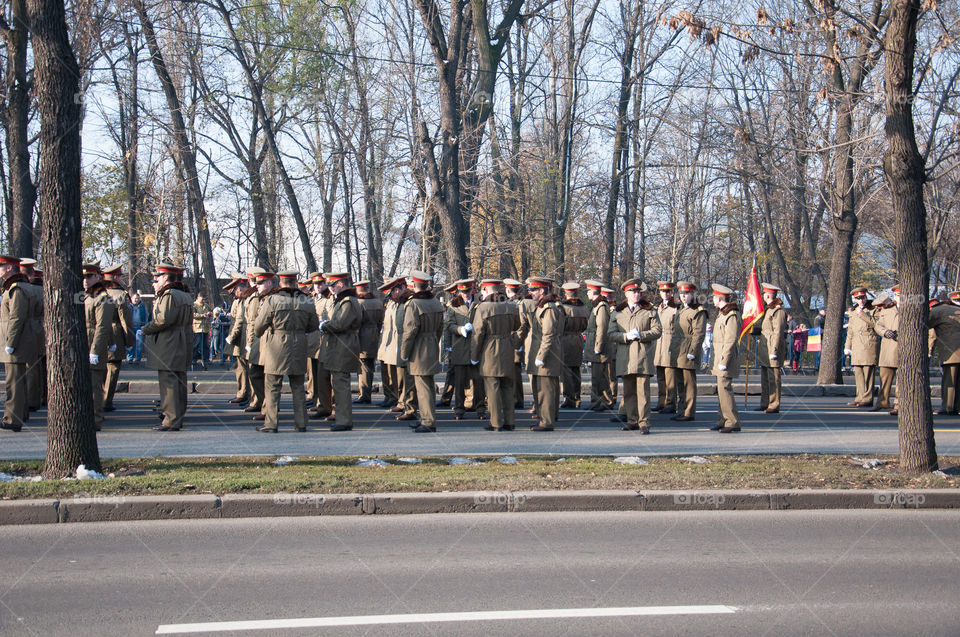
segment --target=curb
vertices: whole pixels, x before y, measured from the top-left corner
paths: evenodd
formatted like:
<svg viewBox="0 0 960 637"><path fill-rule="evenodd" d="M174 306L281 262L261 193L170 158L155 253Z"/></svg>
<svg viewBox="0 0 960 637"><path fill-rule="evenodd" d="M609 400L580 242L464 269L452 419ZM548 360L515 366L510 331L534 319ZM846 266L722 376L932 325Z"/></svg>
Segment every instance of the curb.
<svg viewBox="0 0 960 637"><path fill-rule="evenodd" d="M472 491L452 493L310 494L295 493L157 496L79 496L69 499L16 500L0 501L0 525L44 524L84 522L326 516L459 513L572 512L747 510L819 510L960 509L960 489L892 490L788 490L661 490L522 491L518 492Z"/></svg>

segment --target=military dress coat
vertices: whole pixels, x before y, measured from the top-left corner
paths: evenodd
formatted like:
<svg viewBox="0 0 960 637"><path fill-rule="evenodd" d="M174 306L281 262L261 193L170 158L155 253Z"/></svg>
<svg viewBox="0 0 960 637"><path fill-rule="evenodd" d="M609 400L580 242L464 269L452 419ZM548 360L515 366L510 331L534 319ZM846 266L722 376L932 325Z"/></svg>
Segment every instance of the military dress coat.
<svg viewBox="0 0 960 637"><path fill-rule="evenodd" d="M381 331L383 327L385 310L383 302L371 293L358 297L361 310L361 325L359 333L360 351L360 358L371 359L377 357Z"/></svg>
<svg viewBox="0 0 960 637"><path fill-rule="evenodd" d="M328 319L323 324L325 354L321 360L324 368L331 371L351 373L360 370L359 353L360 349L359 332L362 321L362 313L355 289L351 287L342 290L334 296Z"/></svg>
<svg viewBox="0 0 960 637"><path fill-rule="evenodd" d="M681 369L699 370L702 356L702 347L706 332L708 317L706 308L699 304L695 303L688 306L683 306L678 309L672 337L675 341L671 346L671 351L676 351L677 367ZM694 358L690 359L687 354L692 354Z"/></svg>
<svg viewBox="0 0 960 637"><path fill-rule="evenodd" d="M534 365L536 352L532 350L531 346L532 334L532 326L535 320L535 312L537 307L537 303L533 298L528 296L519 302L518 307L520 318L520 327L517 332L518 354L520 355L519 362L527 369Z"/></svg>
<svg viewBox="0 0 960 637"><path fill-rule="evenodd" d="M44 295L42 286L33 283L23 282L19 284L24 290L28 292L32 334L32 338L36 340L37 345L35 362L45 355L45 342L46 344L43 313L44 313Z"/></svg>
<svg viewBox="0 0 960 637"><path fill-rule="evenodd" d="M858 307L850 310L849 319L845 344L845 349L851 350L851 366L874 366L878 365L880 340L875 330L874 310L868 306L862 310Z"/></svg>
<svg viewBox="0 0 960 637"><path fill-rule="evenodd" d="M107 290L102 283L97 283L85 292L84 305L87 336L89 349L89 353L98 357L98 363L90 363L90 369L106 370L108 361L109 347L114 344L114 338L113 325L116 318L117 309L112 300Z"/></svg>
<svg viewBox="0 0 960 637"><path fill-rule="evenodd" d="M185 372L190 365L193 349L193 334L192 330L193 310L193 300L180 283L172 283L161 288L154 301L152 320L143 327L143 331L147 348L147 367L154 370L178 372Z"/></svg>
<svg viewBox="0 0 960 637"><path fill-rule="evenodd" d="M478 303L476 298L468 305L461 296L457 295L450 303L447 310L445 324L445 330L448 346L452 348L449 358L450 365L470 365L470 334L466 338L460 334L459 329L469 323L473 323L474 316Z"/></svg>
<svg viewBox="0 0 960 637"><path fill-rule="evenodd" d="M308 334L317 330L319 323L312 298L300 291L289 288L281 288L273 290L261 298L260 307L253 329L256 336L260 338L260 358L265 374L280 375L306 375L308 352L307 348Z"/></svg>
<svg viewBox="0 0 960 637"><path fill-rule="evenodd" d="M444 313L443 304L428 291L412 293L411 297L405 304L401 343L400 347L401 358L406 359L406 365L410 374L416 376L432 376L440 371L440 340L444 330Z"/></svg>
<svg viewBox="0 0 960 637"><path fill-rule="evenodd" d="M562 305L565 314L564 321L564 330L562 338L563 358L565 367L579 367L583 361L584 335L592 313L590 308L585 305L580 298L570 300L563 300Z"/></svg>
<svg viewBox="0 0 960 637"><path fill-rule="evenodd" d="M16 273L3 282L2 300L0 303L0 362L10 363L31 364L39 359L42 345L39 341L33 314L34 299L26 287L29 283L24 275ZM12 354L6 354L6 347L14 350Z"/></svg>
<svg viewBox="0 0 960 637"><path fill-rule="evenodd" d="M944 303L930 309L928 325L934 332L935 338L934 342L941 364L960 364L960 307Z"/></svg>
<svg viewBox="0 0 960 637"><path fill-rule="evenodd" d="M561 341L564 327L565 314L557 297L551 294L543 297L537 302L530 328L530 333L528 337L530 343L527 369L527 373L531 375L560 377L564 367ZM536 367L536 360L543 362L542 366Z"/></svg>
<svg viewBox="0 0 960 637"><path fill-rule="evenodd" d="M245 348L246 338L245 334L246 324L244 318L244 297L234 298L231 304L230 312L231 320L231 328L226 340L231 347L227 353L233 356L237 356L245 360L247 359Z"/></svg>
<svg viewBox="0 0 960 637"><path fill-rule="evenodd" d="M787 316L780 300L776 298L772 303L768 304L760 321L760 331L761 337L758 342L758 356L760 365L770 367L783 367L786 355L786 341L785 337L787 322ZM770 360L770 354L776 354L777 360Z"/></svg>
<svg viewBox="0 0 960 637"><path fill-rule="evenodd" d="M721 308L714 324L713 335L713 344L714 360L712 372L715 377L727 377L733 379L739 376L740 366L738 338L742 324L742 320L738 312L738 306L734 303L728 303ZM720 369L722 365L726 369Z"/></svg>
<svg viewBox="0 0 960 637"><path fill-rule="evenodd" d="M607 346L610 321L610 312L609 303L601 297L596 300L593 304L587 324L583 349L583 359L592 363L606 363L608 359Z"/></svg>
<svg viewBox="0 0 960 637"><path fill-rule="evenodd" d="M262 297L256 288L251 288L251 293L246 297L244 305L244 320L246 324L246 328L244 332L245 339L246 357L251 365L262 365L260 351L260 338L256 336L254 328L259 311Z"/></svg>
<svg viewBox="0 0 960 637"><path fill-rule="evenodd" d="M632 308L628 306L617 310L616 320L611 322L609 332L611 340L618 344L616 367L616 376L635 375L651 376L656 374L655 358L658 347L658 339L662 340L663 329L659 319L659 312L648 303L642 302ZM627 334L636 328L639 333L639 338L631 341L627 341Z"/></svg>
<svg viewBox="0 0 960 637"><path fill-rule="evenodd" d="M112 344L116 346L114 350L109 353L109 360L115 362L123 361L126 357L126 348L134 345L135 341L129 295L123 287L114 281L102 281L116 309L112 329L113 337Z"/></svg>
<svg viewBox="0 0 960 637"><path fill-rule="evenodd" d="M899 308L895 305L877 309L874 314L875 321L874 330L880 340L880 346L878 363L879 367L889 367L894 368L898 367L898 353L897 340L885 336L887 331L897 332L899 325Z"/></svg>
<svg viewBox="0 0 960 637"><path fill-rule="evenodd" d="M672 349L673 344L673 333L680 304L674 300L667 304L659 304L656 309L662 333L656 346L654 361L655 367L678 367L678 353Z"/></svg>
<svg viewBox="0 0 960 637"><path fill-rule="evenodd" d="M475 315L474 331L471 336L471 359L479 362L479 371L481 376L490 377L513 377L515 371L514 354L517 348L516 341L516 333L520 326L520 313L516 304L509 301L484 300L479 303Z"/></svg>

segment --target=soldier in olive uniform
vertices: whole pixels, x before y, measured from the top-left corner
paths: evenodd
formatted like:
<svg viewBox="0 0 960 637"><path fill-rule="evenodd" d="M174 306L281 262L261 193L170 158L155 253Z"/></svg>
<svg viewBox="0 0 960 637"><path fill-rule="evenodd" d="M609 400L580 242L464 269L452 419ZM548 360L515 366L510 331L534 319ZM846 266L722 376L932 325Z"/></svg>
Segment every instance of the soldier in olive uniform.
<svg viewBox="0 0 960 637"><path fill-rule="evenodd" d="M960 408L960 308L948 303L939 303L929 309L928 326L932 332L933 340L931 348L935 347L942 366L942 379L941 408L936 414L943 415L957 415Z"/></svg>
<svg viewBox="0 0 960 637"><path fill-rule="evenodd" d="M533 324L535 320L535 314L537 307L537 302L529 290L530 279L527 278L527 292L523 294L518 306L520 317L520 327L517 333L518 352L520 356L523 367L529 370L536 352L531 351L531 343L533 336ZM531 386L532 406L528 413L536 414L538 402L533 376L530 376Z"/></svg>
<svg viewBox="0 0 960 637"><path fill-rule="evenodd" d="M742 323L738 306L735 302L733 290L720 284L712 284L713 302L719 311L713 328L714 340L714 356L713 373L717 380L719 406L717 424L710 429L724 433L735 433L741 430L740 419L732 386L732 380L738 377L740 368L739 353L739 335Z"/></svg>
<svg viewBox="0 0 960 637"><path fill-rule="evenodd" d="M471 340L471 364L477 365L482 376L490 414L490 423L483 427L487 431L515 430L514 357L516 351L515 336L520 326L519 311L516 304L506 300L501 290L502 281L495 279L486 279L481 282L481 298L474 317L474 329Z"/></svg>
<svg viewBox="0 0 960 637"><path fill-rule="evenodd" d="M157 370L160 389L160 404L159 411L162 422L153 429L160 431L179 431L182 427L187 404L186 371L190 363L193 342L192 327L192 299L182 281L183 269L169 263L161 263L156 266L154 289L156 294L154 303L152 320L142 328L148 352L147 368Z"/></svg>
<svg viewBox="0 0 960 637"><path fill-rule="evenodd" d="M634 278L624 282L621 286L626 296L626 307L619 311L610 329L610 338L619 345L617 360L617 373L623 380L623 398L627 421L621 430L630 431L635 430L644 435L650 434L650 378L655 372L654 358L657 345L656 341L661 337L662 331L657 310L642 297L646 286L638 279Z"/></svg>
<svg viewBox="0 0 960 637"><path fill-rule="evenodd" d="M617 376L616 363L616 358L618 345L609 339L609 325L615 321L617 310L617 305L616 290L605 285L600 290L602 298L606 301L610 309L610 314L605 349L607 371L606 376L609 380L610 387L609 391L609 395L612 401L611 410L617 403L619 381ZM617 420L621 422L625 422L626 418L621 406L618 415L610 421Z"/></svg>
<svg viewBox="0 0 960 637"><path fill-rule="evenodd" d="M563 372L562 336L565 316L558 298L553 292L553 280L545 277L532 277L527 280L531 295L536 305L530 324L528 364L527 372L531 377L538 424L531 426L532 431L553 431L558 417L559 399L559 378Z"/></svg>
<svg viewBox="0 0 960 637"><path fill-rule="evenodd" d="M103 270L103 284L116 308L114 324L112 328L114 348L109 352L107 364L106 386L103 409L107 413L115 410L113 403L121 367L126 355L126 348L134 346L135 336L133 328L132 311L130 307L130 297L123 284L122 279L123 275L122 264L115 264Z"/></svg>
<svg viewBox="0 0 960 637"><path fill-rule="evenodd" d="M764 315L757 322L760 326L760 337L758 345L758 355L761 368L761 406L755 410L770 414L779 413L781 398L782 369L786 352L785 336L787 321L786 313L782 306L782 301L776 296L781 290L778 286L768 283L761 283L762 295L765 305Z"/></svg>
<svg viewBox="0 0 960 637"><path fill-rule="evenodd" d="M592 305L585 334L585 341L583 347L584 359L591 363L591 399L590 410L601 411L612 409L616 401L610 392L610 380L608 376L607 355L608 334L610 321L610 308L608 302L601 292L604 286L602 282L588 279L585 283L588 298Z"/></svg>
<svg viewBox="0 0 960 637"><path fill-rule="evenodd" d="M359 335L360 345L359 395L355 402L359 404L370 404L377 352L384 319L384 306L381 300L369 292L370 281L364 280L356 282L355 286L362 313L362 321Z"/></svg>
<svg viewBox="0 0 960 637"><path fill-rule="evenodd" d="M705 337L708 318L706 308L695 300L696 287L692 282L682 281L676 285L680 295L681 306L677 312L673 335L674 343L670 349L676 351L678 369L682 375L682 382L678 383L678 395L677 414L672 420L685 422L694 420L696 411L697 383L696 375L701 363L703 341Z"/></svg>
<svg viewBox="0 0 960 637"><path fill-rule="evenodd" d="M454 391L454 385L455 374L452 369L452 365L450 362L450 352L452 352L452 348L449 343L449 338L445 330L441 339L441 354L442 360L446 362L447 368L444 385L440 399L437 404L438 407L449 407L453 401ZM457 284L454 282L443 288L443 296L441 303L444 309L445 318L449 308L449 304L457 295Z"/></svg>
<svg viewBox="0 0 960 637"><path fill-rule="evenodd" d="M117 309L102 281L103 276L98 262L82 265L86 327L89 349L89 358L93 395L94 423L96 431L102 430L103 412L107 375L107 361L109 353L117 348L114 338L113 328L117 313Z"/></svg>
<svg viewBox="0 0 960 637"><path fill-rule="evenodd" d="M38 350L38 361L28 366L27 374L28 398L28 410L34 411L40 408L45 402L46 367L45 346L45 332L43 322L43 300L42 272L35 270L36 260L29 258L20 260L20 271L28 280L20 284L23 289L28 292L31 299L31 319Z"/></svg>
<svg viewBox="0 0 960 637"><path fill-rule="evenodd" d="M251 267L247 271L251 288L244 302L244 320L246 327L244 331L245 343L244 349L248 362L248 373L253 397L249 404L243 411L249 413L254 413L253 420L258 421L266 420L263 412L265 388L265 374L263 365L261 361L260 338L255 335L254 327L261 301L259 290L259 284L266 279L271 279L276 275L259 267Z"/></svg>
<svg viewBox="0 0 960 637"><path fill-rule="evenodd" d="M444 329L444 312L442 303L429 290L431 279L427 273L414 270L410 276L412 291L411 297L405 304L404 316L400 345L400 359L404 363L406 371L414 382L420 413L420 422L414 429L414 433L425 433L436 432L434 376L439 369L439 346L441 335Z"/></svg>
<svg viewBox="0 0 960 637"><path fill-rule="evenodd" d="M515 332L515 339L518 345L514 353L514 409L523 409L524 405L522 372L523 373L523 356L522 346L523 340L519 337L520 327ZM522 283L514 279L508 278L503 281L505 287L507 300L515 305L518 311L518 317L522 307L523 297Z"/></svg>
<svg viewBox="0 0 960 637"><path fill-rule="evenodd" d="M475 290L475 281L471 279L463 279L456 282L458 293L450 302L446 315L445 329L448 345L451 349L449 353L451 368L454 375L454 411L456 420L462 420L468 408L467 403L482 418L484 414L484 393L478 367L471 364L470 353L470 335L473 329L473 319L477 304Z"/></svg>
<svg viewBox="0 0 960 637"><path fill-rule="evenodd" d="M310 367L310 374L312 381L311 393L314 398L315 406L311 409L312 413L311 418L333 420L334 405L332 379L331 372L326 364L329 345L329 337L318 330L316 340L316 348L311 356ZM316 273L312 278L314 285L314 301L316 313L320 322L328 320L333 306L333 294L329 288L329 284L326 273Z"/></svg>
<svg viewBox="0 0 960 637"><path fill-rule="evenodd" d="M28 278L19 271L19 258L7 255L0 255L0 275L3 279L2 296L0 303L0 340L4 344L0 358L5 366L5 384L6 392L3 421L0 428L18 432L29 415L27 377L29 366L35 364L39 358L39 349L32 321L32 296L24 287Z"/></svg>
<svg viewBox="0 0 960 637"><path fill-rule="evenodd" d="M384 321L381 333L377 357L380 362L382 390L384 395L384 400L378 406L391 409L399 404L401 393L401 373L397 364L399 360L399 338L400 332L397 322L398 297L405 289L406 285L403 277L387 278L382 286L378 288L385 296L386 300L384 306Z"/></svg>
<svg viewBox="0 0 960 637"><path fill-rule="evenodd" d="M579 297L580 283L575 281L568 281L561 285L564 297L562 305L565 314L564 331L561 341L563 353L564 370L561 380L561 390L563 398L560 408L576 409L580 407L581 399L581 367L583 360L583 351L584 333L587 328L591 311Z"/></svg>
<svg viewBox="0 0 960 637"><path fill-rule="evenodd" d="M362 321L362 313L355 288L351 286L348 273L330 273L324 274L333 295L333 302L328 317L320 323L320 329L326 338L327 349L323 367L331 373L334 400L335 424L331 427L331 431L349 431L353 428L351 385L351 374L360 371L359 354L360 350L359 333Z"/></svg>
<svg viewBox="0 0 960 637"><path fill-rule="evenodd" d="M875 331L874 307L867 297L867 288L858 286L850 293L856 304L848 311L849 319L845 344L845 354L850 356L856 379L857 397L848 405L856 407L869 407L873 406L874 378L878 359L880 339Z"/></svg>
<svg viewBox="0 0 960 637"><path fill-rule="evenodd" d="M893 299L886 295L882 295L875 300L874 329L880 340L878 367L880 382L880 388L876 405L871 411L889 410L890 415L896 415L897 411L892 404L892 391L898 365L898 350L897 341L899 322L899 285L894 285L893 290Z"/></svg>
<svg viewBox="0 0 960 637"><path fill-rule="evenodd" d="M230 309L231 323L231 328L226 340L229 346L228 353L234 357L236 363L235 374L237 385L236 396L228 401L232 404L244 404L249 402L252 391L250 385L245 347L246 340L245 335L246 324L244 318L244 309L245 296L250 289L245 276L241 273L234 273L231 282L224 287L224 291L232 294L233 298Z"/></svg>
<svg viewBox="0 0 960 637"><path fill-rule="evenodd" d="M658 281L658 290L662 301L657 307L658 318L662 329L662 335L658 341L654 361L656 368L658 387L658 403L652 410L667 414L676 412L679 376L677 365L677 353L670 350L673 343L673 332L679 305L674 296L675 285L669 281Z"/></svg>
<svg viewBox="0 0 960 637"><path fill-rule="evenodd" d="M307 364L307 334L317 330L319 323L312 299L297 288L297 271L278 272L280 287L274 287L273 279L264 279L260 285L261 303L253 330L261 339L261 358L265 371L264 424L256 428L259 432L274 433L278 432L278 409L284 374L288 377L293 401L295 431L306 432L307 416L305 394L305 376Z"/></svg>

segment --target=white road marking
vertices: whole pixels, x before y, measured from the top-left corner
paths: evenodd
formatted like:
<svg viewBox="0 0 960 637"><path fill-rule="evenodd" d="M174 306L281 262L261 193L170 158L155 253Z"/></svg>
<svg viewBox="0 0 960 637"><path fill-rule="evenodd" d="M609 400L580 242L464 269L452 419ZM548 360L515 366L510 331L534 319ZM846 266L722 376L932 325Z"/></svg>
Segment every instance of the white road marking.
<svg viewBox="0 0 960 637"><path fill-rule="evenodd" d="M302 618L160 625L155 634L178 634L251 630L264 630L288 628L304 628L423 623L507 620L610 617L635 616L728 614L737 612L737 607L722 605L690 605L686 606L658 606L515 610L406 614Z"/></svg>

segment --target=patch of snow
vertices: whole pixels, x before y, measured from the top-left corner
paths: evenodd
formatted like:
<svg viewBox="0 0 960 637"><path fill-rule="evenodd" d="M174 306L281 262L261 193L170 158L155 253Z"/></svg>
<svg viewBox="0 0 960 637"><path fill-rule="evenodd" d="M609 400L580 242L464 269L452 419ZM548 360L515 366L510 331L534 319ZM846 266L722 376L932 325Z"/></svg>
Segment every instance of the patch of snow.
<svg viewBox="0 0 960 637"><path fill-rule="evenodd" d="M107 477L94 470L90 470L86 469L85 465L81 464L78 467L76 471L76 479L80 480L87 479L103 479Z"/></svg>
<svg viewBox="0 0 960 637"><path fill-rule="evenodd" d="M636 456L623 456L614 458L614 462L619 464L640 465L647 465L650 463L643 458Z"/></svg>

